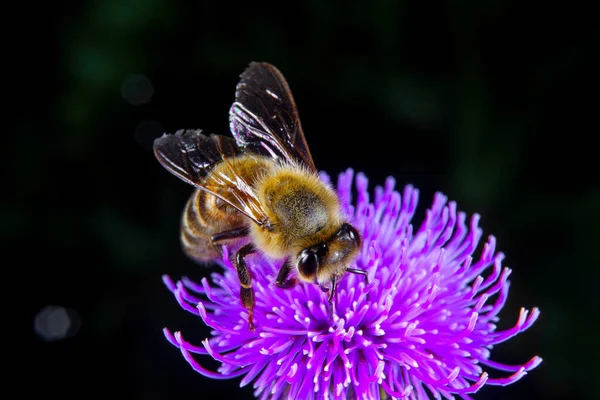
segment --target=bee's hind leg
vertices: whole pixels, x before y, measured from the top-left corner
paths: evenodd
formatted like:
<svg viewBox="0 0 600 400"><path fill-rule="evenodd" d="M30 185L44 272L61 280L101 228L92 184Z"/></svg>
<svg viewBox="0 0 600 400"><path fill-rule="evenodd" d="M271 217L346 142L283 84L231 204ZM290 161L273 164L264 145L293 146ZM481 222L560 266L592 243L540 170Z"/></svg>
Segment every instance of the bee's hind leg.
<svg viewBox="0 0 600 400"><path fill-rule="evenodd" d="M254 293L252 287L252 283L250 273L246 263L244 257L256 251L256 248L251 244L246 244L239 249L235 254L235 265L240 283L241 287L240 292L240 297L243 305L248 311L248 321L250 330L254 331L255 328L253 318L253 310L255 302Z"/></svg>

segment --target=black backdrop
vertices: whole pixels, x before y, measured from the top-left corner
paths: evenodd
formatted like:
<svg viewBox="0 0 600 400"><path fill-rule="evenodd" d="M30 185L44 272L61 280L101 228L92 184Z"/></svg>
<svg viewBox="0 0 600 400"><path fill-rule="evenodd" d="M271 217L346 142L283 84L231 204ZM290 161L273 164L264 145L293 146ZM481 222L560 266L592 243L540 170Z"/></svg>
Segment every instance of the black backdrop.
<svg viewBox="0 0 600 400"><path fill-rule="evenodd" d="M228 132L228 112L238 75L250 61L268 61L278 66L291 84L316 164L333 175L349 167L365 172L373 183L382 183L387 175L395 176L400 186L410 182L422 190L417 223L436 190L443 191L465 211L481 213L485 234L494 234L513 271L511 293L500 326L514 324L519 307L539 306L543 314L533 328L495 350L496 359L518 362L538 353L546 360L540 367L512 387L484 389L477 398L596 398L598 297L594 294L600 265L596 244L600 197L597 170L597 64L592 63L599 42L591 11L572 6L510 2L447 2L435 5L404 1L357 2L338 4L309 1L298 5L150 0L108 0L75 4L53 2L6 14L11 30L4 63L10 70L6 75L10 120L3 153L8 189L1 205L3 241L17 256L3 265L7 273L17 275L7 291L24 321L26 348L19 357L26 370L18 376L31 381L21 389L70 398L93 395L148 399L177 398L217 398L210 393L249 398L250 388L238 389L238 381L211 381L196 374L161 334L162 326L184 331L188 339L198 342L208 334L199 320L181 310L161 281L161 273L198 278L208 274L183 256L177 242L179 213L191 189L162 170L149 150L154 136L181 128L199 128L218 133ZM35 333L34 320L46 305L66 307L75 311L82 324L72 338L48 343ZM203 365L216 367L204 358Z"/></svg>

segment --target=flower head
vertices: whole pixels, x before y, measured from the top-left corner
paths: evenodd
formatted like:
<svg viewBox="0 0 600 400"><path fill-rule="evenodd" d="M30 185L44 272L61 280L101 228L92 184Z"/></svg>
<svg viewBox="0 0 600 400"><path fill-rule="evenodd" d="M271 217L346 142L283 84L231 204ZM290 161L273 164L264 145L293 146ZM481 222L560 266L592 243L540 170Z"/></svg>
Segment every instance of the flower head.
<svg viewBox="0 0 600 400"><path fill-rule="evenodd" d="M208 377L220 379L242 377L241 386L254 382L255 396L262 398L319 399L340 398L375 399L392 397L417 399L455 395L466 398L484 385L505 385L515 382L541 362L541 358L534 357L522 365L506 365L490 360L490 351L494 346L529 328L539 316L538 309L522 310L513 328L497 331L498 314L507 299L510 269L502 266L503 254L495 251L495 237L489 236L478 259L471 258L482 235L477 214L471 217L468 226L466 215L457 211L455 203L438 193L421 226L414 231L410 222L417 205L418 191L408 185L401 194L394 190L394 179L388 178L384 187L375 188L374 202L370 202L366 176L348 171L338 177L337 190L344 209L363 237L362 250L353 267L369 271L369 282L366 286L361 276L346 274L338 283L333 321L328 319L327 296L316 285L302 284L288 290L278 289L274 284L281 262L249 257L248 264L253 273L256 303L254 311L256 331L248 330L247 313L239 298L240 286L235 269L228 260L226 249L223 261L224 272L212 274L213 287L206 278L197 284L185 278L176 283L164 276L165 282L183 308L197 315L213 329L211 338L203 341L201 347L188 343L179 332L164 331L167 339L181 350L184 357L196 371ZM191 354L210 355L221 364L217 372L206 370ZM488 368L507 372L505 378L489 378ZM354 185L357 199L351 199Z"/></svg>

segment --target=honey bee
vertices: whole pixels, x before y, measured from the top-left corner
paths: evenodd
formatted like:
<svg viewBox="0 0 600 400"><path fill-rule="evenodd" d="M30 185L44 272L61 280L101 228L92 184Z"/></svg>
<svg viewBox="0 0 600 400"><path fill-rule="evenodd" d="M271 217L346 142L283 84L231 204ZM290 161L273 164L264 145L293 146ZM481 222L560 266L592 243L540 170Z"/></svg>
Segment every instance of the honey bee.
<svg viewBox="0 0 600 400"><path fill-rule="evenodd" d="M285 259L275 281L277 287L284 289L293 287L300 281L318 285L328 296L330 318L332 317L333 299L338 280L347 272L363 275L367 281L367 272L349 267L359 252L361 241L359 233L342 214L339 199L333 189L319 178L305 139L295 103L286 80L277 68L267 63L252 63L241 75L236 89L235 100L230 109L230 127L233 137L212 134L206 135L199 130L180 130L173 134L165 134L154 141L154 153L158 160L168 171L196 188L186 205L181 220L180 238L184 252L191 258L203 263L221 258L223 244L249 239L231 256L241 284L240 298L248 313L249 328L254 330L253 309L255 303L251 275L244 257L258 251L273 259Z"/></svg>

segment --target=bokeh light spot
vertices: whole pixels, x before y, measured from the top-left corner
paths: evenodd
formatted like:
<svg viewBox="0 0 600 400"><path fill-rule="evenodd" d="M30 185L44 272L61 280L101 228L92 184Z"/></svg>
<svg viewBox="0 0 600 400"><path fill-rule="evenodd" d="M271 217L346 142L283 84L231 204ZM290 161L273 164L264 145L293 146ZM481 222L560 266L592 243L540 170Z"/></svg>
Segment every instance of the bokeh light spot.
<svg viewBox="0 0 600 400"><path fill-rule="evenodd" d="M61 340L74 336L78 332L81 322L78 314L76 311L59 306L45 306L36 316L34 322L34 330L37 335L44 340L50 342Z"/></svg>

